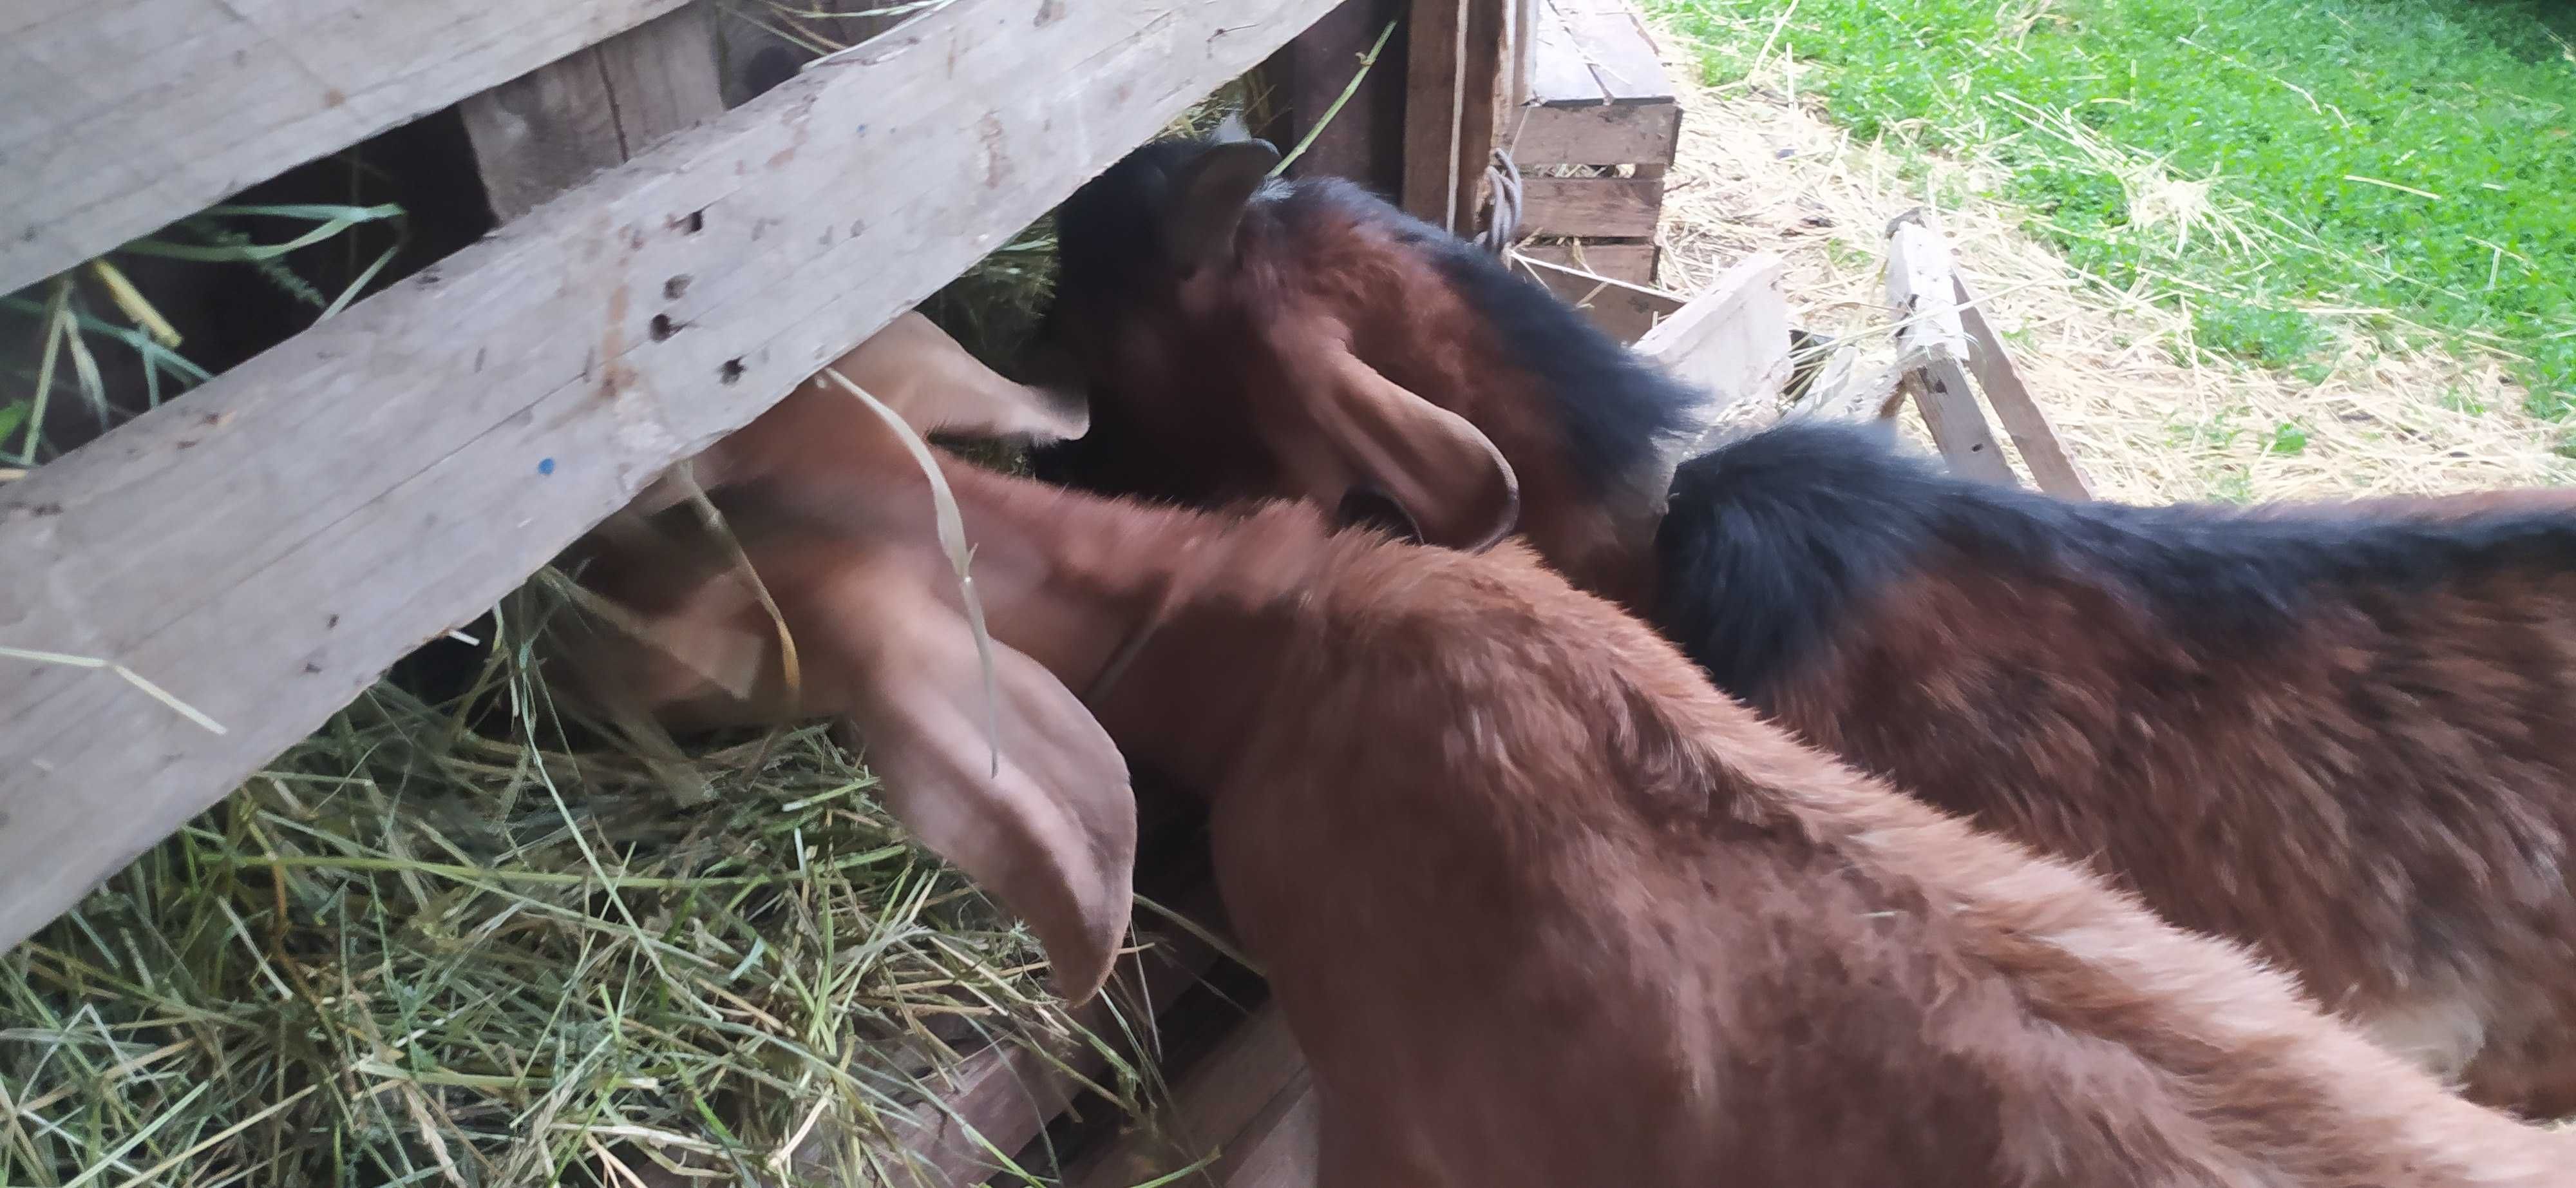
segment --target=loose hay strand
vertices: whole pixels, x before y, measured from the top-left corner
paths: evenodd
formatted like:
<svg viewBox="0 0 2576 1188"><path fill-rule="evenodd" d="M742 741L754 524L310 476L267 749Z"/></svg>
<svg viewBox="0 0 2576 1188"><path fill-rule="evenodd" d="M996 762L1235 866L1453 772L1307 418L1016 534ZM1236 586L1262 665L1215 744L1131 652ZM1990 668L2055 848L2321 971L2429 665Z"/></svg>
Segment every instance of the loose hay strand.
<svg viewBox="0 0 2576 1188"><path fill-rule="evenodd" d="M852 396L860 400L894 432L927 479L932 490L937 533L958 580L960 592L976 648L985 696L991 779L999 776L998 690L992 643L970 568L971 550L965 537L960 509L928 444L898 414L834 368L826 368L825 374Z"/></svg>

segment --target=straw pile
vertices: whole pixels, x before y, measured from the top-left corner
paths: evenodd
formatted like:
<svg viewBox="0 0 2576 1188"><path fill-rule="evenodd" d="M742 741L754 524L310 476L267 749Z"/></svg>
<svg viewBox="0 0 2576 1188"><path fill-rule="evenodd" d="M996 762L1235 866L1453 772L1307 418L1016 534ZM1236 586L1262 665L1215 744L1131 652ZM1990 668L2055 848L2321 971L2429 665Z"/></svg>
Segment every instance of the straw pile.
<svg viewBox="0 0 2576 1188"><path fill-rule="evenodd" d="M1855 336L1870 347L1861 375L1890 360L1881 238L1888 219L1916 205L1934 209L1962 271L2097 496L2141 502L2414 493L2576 480L2564 427L2531 415L2499 362L2406 343L2383 331L2385 314L2350 319L2319 311L2343 340L2331 371L2303 377L2237 365L2195 345L2190 310L2199 295L2186 288L2117 290L2072 268L2058 253L2023 232L2023 212L1989 199L1994 165L1937 156L1906 143L1855 144L1800 93L1801 68L1764 22L1733 30L1740 47L1769 47L1744 80L1711 90L1686 39L1658 28L1659 44L1685 110L1682 145L1665 199L1662 287L1690 294L1744 254L1766 250L1784 255L1794 324L1835 337ZM2172 235L2242 240L2255 252L2263 239L2236 226L2239 213L2212 204L2204 189L2112 144L2075 144L2117 174L2141 216ZM1699 7L1695 19L1723 22L1723 10ZM1777 409L1742 409L1735 415L1760 419ZM2081 138L2083 125L2069 122L2058 133Z"/></svg>

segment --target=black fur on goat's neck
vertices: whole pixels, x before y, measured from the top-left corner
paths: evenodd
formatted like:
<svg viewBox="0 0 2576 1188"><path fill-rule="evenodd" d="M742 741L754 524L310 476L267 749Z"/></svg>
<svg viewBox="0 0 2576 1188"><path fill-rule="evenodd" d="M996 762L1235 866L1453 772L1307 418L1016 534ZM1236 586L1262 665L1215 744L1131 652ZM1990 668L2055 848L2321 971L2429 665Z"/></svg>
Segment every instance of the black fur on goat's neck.
<svg viewBox="0 0 2576 1188"><path fill-rule="evenodd" d="M1254 198L1240 242L1251 252L1293 253L1298 245L1352 226L1381 230L1385 242L1431 266L1475 314L1501 356L1495 364L1536 378L1564 443L1567 464L1599 495L1630 479L1693 431L1704 396L1641 360L1539 284L1476 246L1411 216L1355 183L1340 178L1318 177L1271 183ZM1173 282L1164 231L1172 223L1173 180L1193 158L1218 143L1209 139L1169 139L1146 144L1079 189L1057 212L1059 275L1053 303L1085 302L1150 317ZM1095 424L1086 438L1053 449L1035 463L1048 478L1067 473L1066 460L1116 455L1124 448L1114 392L1095 392ZM1273 271L1293 273L1298 261L1271 256L1262 263ZM1187 492L1121 492L1187 497ZM1388 371L1393 361L1369 360Z"/></svg>
<svg viewBox="0 0 2576 1188"><path fill-rule="evenodd" d="M1901 448L1886 427L1820 420L1789 422L1742 437L1679 467L1656 543L1660 572L1657 616L1668 635L1725 690L1764 708L1779 683L1867 608L1872 597L1934 563L1960 562L1999 575L2042 574L2085 581L2198 647L2241 649L2276 641L2305 614L2330 603L2373 611L2387 595L2403 596L2505 570L2576 571L2576 511L2498 510L2442 519L2329 505L2257 515L2217 505L2136 506L2064 500L1958 477Z"/></svg>

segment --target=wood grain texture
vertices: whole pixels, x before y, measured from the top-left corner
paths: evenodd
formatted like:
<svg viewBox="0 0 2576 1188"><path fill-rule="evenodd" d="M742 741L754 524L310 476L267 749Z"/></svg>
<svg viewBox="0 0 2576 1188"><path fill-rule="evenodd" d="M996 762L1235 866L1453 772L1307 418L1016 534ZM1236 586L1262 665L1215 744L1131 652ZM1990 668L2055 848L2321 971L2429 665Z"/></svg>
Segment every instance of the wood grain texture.
<svg viewBox="0 0 2576 1188"><path fill-rule="evenodd" d="M1642 16L1629 0L1546 0L1563 17L1572 41L1606 101L1613 104L1671 103L1676 98Z"/></svg>
<svg viewBox="0 0 2576 1188"><path fill-rule="evenodd" d="M1407 211L1460 234L1471 233L1494 140L1505 53L1503 6L1508 0L1416 0L1408 25L1405 113L1404 170L1400 203Z"/></svg>
<svg viewBox="0 0 2576 1188"><path fill-rule="evenodd" d="M1403 183L1407 38L1400 22L1365 79L1291 167L1292 176L1332 176L1358 181L1380 194L1399 194ZM1301 141L1351 83L1363 57L1391 21L1402 22L1406 7L1404 0L1344 0L1335 9L1265 63L1264 72L1279 88L1281 121L1272 133L1283 149Z"/></svg>
<svg viewBox="0 0 2576 1188"><path fill-rule="evenodd" d="M1305 1073L1303 1059L1276 1004L1257 1009L1175 1083L1169 1107L1156 1113L1149 1126L1125 1134L1067 1181L1069 1188L1128 1188L1174 1174L1213 1156L1217 1161L1207 1168L1208 1178L1223 1184L1228 1162L1238 1162L1250 1130L1282 1095L1303 1084Z"/></svg>
<svg viewBox="0 0 2576 1188"><path fill-rule="evenodd" d="M724 112L710 7L701 0L463 101L459 106L494 216L504 224L601 170L624 162L665 138Z"/></svg>
<svg viewBox="0 0 2576 1188"><path fill-rule="evenodd" d="M14 290L185 216L296 165L321 157L527 72L679 6L681 0L299 0L13 0L0 6L0 292Z"/></svg>
<svg viewBox="0 0 2576 1188"><path fill-rule="evenodd" d="M1675 313L1685 304L1682 299L1668 293L1584 272L1517 252L1512 257L1513 266L1548 288L1553 294L1587 316L1598 327L1623 343L1633 344L1651 331L1658 321Z"/></svg>
<svg viewBox="0 0 2576 1188"><path fill-rule="evenodd" d="M1319 1188L1319 1111L1311 1079L1300 1078L1238 1135L1224 1182L1227 1188Z"/></svg>
<svg viewBox="0 0 2576 1188"><path fill-rule="evenodd" d="M1777 397L1790 373L1790 338L1782 258L1761 252L1735 264L1713 281L1707 291L1693 298L1635 343L1634 350L1710 396L1710 413L1740 401Z"/></svg>
<svg viewBox="0 0 2576 1188"><path fill-rule="evenodd" d="M1516 164L1525 169L1556 165L1627 165L1669 166L1677 154L1682 113L1677 103L1650 105L1545 105L1526 108L1508 145Z"/></svg>
<svg viewBox="0 0 2576 1188"><path fill-rule="evenodd" d="M1516 250L1531 258L1584 271L1644 288L1654 287L1659 250L1656 244L1592 241L1570 241L1566 242L1524 244Z"/></svg>
<svg viewBox="0 0 2576 1188"><path fill-rule="evenodd" d="M1896 341L1909 366L1900 384L1913 399L1941 453L1955 472L2007 486L2019 484L1985 419L1961 364L1965 336L1958 310L1948 249L1919 209L1897 217L1889 224L1888 294L1897 319Z"/></svg>
<svg viewBox="0 0 2576 1188"><path fill-rule="evenodd" d="M1650 238L1657 232L1664 179L1607 177L1565 178L1523 178L1522 226L1526 234L1544 236L1630 238Z"/></svg>
<svg viewBox="0 0 2576 1188"><path fill-rule="evenodd" d="M2089 486L2018 373L2002 343L1963 281L1953 270L1953 285L1961 320L1969 368L2040 490L2062 498L2090 499Z"/></svg>
<svg viewBox="0 0 2576 1188"><path fill-rule="evenodd" d="M105 671L0 658L0 947L15 943L345 704L404 652L472 618L680 458L701 450L952 277L1216 86L1254 64L1327 7L1331 0L1089 0L981 0L947 7L583 185L488 238L0 491L0 645L120 661L229 729L214 735Z"/></svg>

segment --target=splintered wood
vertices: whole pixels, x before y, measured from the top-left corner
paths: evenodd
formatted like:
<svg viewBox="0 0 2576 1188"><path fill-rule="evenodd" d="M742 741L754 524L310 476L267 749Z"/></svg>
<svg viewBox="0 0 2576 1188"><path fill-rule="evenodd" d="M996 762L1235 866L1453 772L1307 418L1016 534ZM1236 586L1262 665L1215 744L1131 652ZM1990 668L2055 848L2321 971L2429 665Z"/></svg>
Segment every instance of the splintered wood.
<svg viewBox="0 0 2576 1188"><path fill-rule="evenodd" d="M2089 498L2088 487L2019 376L1963 280L1958 277L1942 237L1920 208L1897 217L1888 226L1888 294L1898 321L1895 334L1900 356L1894 371L1898 392L1912 399L1943 456L1956 472L2009 486L2019 484L1981 410L1969 378L1971 369L2041 490L2065 498ZM1880 416L1894 413L1894 400L1880 403Z"/></svg>

